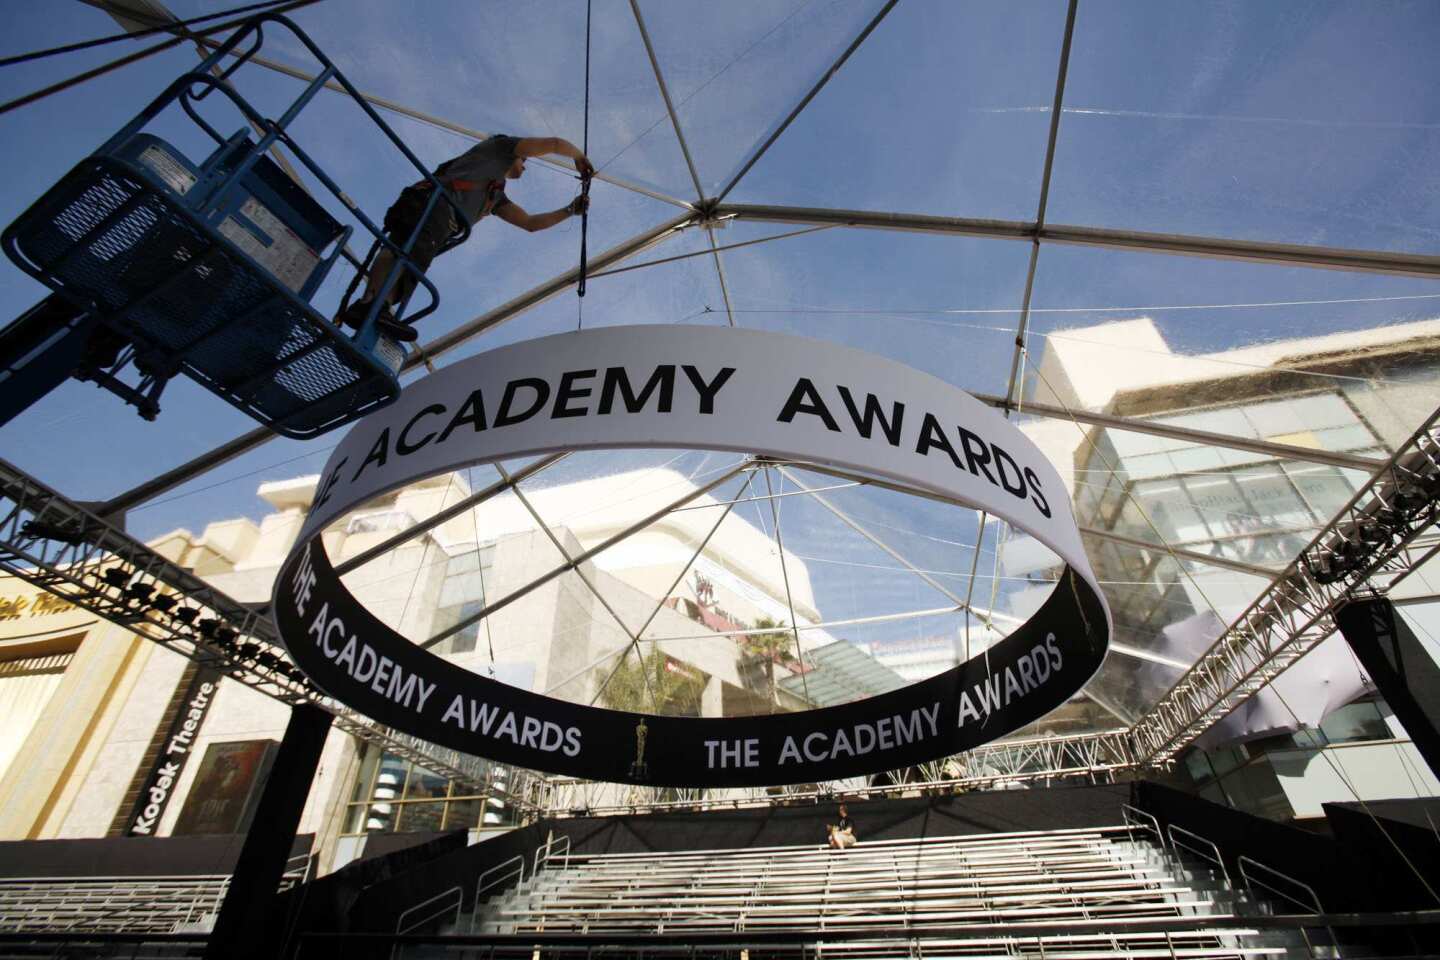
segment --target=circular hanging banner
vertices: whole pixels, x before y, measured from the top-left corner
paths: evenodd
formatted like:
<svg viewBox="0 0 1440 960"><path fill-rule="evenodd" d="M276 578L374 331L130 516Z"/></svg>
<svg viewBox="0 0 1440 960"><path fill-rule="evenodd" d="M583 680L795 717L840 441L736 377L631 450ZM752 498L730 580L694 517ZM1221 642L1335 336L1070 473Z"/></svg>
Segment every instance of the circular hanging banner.
<svg viewBox="0 0 1440 960"><path fill-rule="evenodd" d="M731 786L813 782L897 769L960 752L1034 722L1076 693L1101 666L1111 631L1110 615L1086 557L1062 480L1036 446L1010 422L957 387L893 361L828 342L758 331L649 325L605 328L528 340L460 361L407 387L397 402L359 422L332 453L299 538L277 579L271 606L280 637L297 665L327 694L381 722L430 741L501 762L588 779L670 786ZM1033 618L975 658L936 676L870 699L800 712L729 718L699 718L633 714L557 700L472 673L421 648L378 620L340 583L321 538L325 525L379 495L423 478L472 465L552 452L617 448L664 448L729 451L839 468L879 479L891 487L984 510L1035 536L1067 564L1057 587Z"/></svg>

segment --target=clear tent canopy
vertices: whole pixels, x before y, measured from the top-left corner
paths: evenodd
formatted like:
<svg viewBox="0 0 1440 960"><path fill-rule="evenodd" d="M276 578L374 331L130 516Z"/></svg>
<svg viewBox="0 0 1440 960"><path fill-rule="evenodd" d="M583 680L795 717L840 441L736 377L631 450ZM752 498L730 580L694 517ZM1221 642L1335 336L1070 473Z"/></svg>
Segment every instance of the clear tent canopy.
<svg viewBox="0 0 1440 960"><path fill-rule="evenodd" d="M591 192L591 278L583 304L573 294L578 226L528 237L491 222L431 271L444 303L420 330L436 368L508 342L584 327L645 323L727 325L828 339L901 361L991 401L1032 436L1068 481L1092 560L1117 621L1107 664L1081 695L1031 730L1069 734L1126 728L1144 716L1440 403L1440 217L1440 98L1431 82L1440 15L1423 3L1375 17L1353 4L1306 5L804 0L734 2L593 0L587 151L601 173ZM801 708L937 673L1007 634L1053 588L1058 561L1028 538L972 510L901 495L813 464L756 464L747 457L669 450L573 454L551 461L478 466L340 521L341 534L394 545L346 573L352 589L409 637L488 675L568 699L708 716ZM292 13L427 163L437 164L491 132L583 139L586 4L354 3L326 0ZM145 425L72 383L0 432L6 457L77 499L126 503L130 530L143 537L269 509L252 497L259 482L317 473L334 441L252 440L222 459L211 452L251 426L200 390L176 383L158 424ZM325 169L376 219L407 179L398 155L364 139L359 112L336 96L303 116L296 131ZM20 174L3 201L7 222L65 166L195 59L181 47L133 67L124 82L55 97L77 120L52 168ZM510 194L530 211L561 207L577 190L569 171L537 163ZM0 294L17 313L38 291L5 264ZM48 29L113 33L109 19L85 8ZM424 515L494 487L496 493L433 530ZM296 78L260 69L258 99L292 93ZM303 70L300 51L266 46L275 66ZM221 8L198 0L172 0L181 19ZM41 122L30 111L8 118L20 135ZM32 85L0 73L6 95Z"/></svg>

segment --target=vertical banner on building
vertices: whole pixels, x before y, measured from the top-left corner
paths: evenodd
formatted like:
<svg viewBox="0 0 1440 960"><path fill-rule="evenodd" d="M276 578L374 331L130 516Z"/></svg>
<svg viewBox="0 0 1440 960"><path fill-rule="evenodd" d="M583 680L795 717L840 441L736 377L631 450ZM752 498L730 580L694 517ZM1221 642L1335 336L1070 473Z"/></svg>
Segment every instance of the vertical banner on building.
<svg viewBox="0 0 1440 960"><path fill-rule="evenodd" d="M200 729L217 692L221 674L213 669L203 668L195 673L183 697L127 820L126 836L153 836L157 834L160 821L174 793L182 772L197 743Z"/></svg>

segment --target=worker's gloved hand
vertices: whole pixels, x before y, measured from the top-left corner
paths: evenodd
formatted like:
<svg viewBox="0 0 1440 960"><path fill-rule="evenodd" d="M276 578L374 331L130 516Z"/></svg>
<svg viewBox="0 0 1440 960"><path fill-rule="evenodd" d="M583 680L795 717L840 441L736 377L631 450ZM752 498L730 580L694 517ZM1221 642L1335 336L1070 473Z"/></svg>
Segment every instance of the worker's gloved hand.
<svg viewBox="0 0 1440 960"><path fill-rule="evenodd" d="M582 195L576 197L567 207L568 212L573 215L583 215L588 209L590 199L586 196Z"/></svg>
<svg viewBox="0 0 1440 960"><path fill-rule="evenodd" d="M589 179L595 175L595 170L590 160L583 155L575 159L575 166L577 171L583 179Z"/></svg>

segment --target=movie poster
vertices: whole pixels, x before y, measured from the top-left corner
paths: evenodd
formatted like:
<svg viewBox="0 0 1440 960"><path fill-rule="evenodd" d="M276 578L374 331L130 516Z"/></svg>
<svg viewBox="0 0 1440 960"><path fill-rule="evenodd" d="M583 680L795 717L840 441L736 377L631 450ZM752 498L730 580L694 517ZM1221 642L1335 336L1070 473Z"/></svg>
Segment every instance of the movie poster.
<svg viewBox="0 0 1440 960"><path fill-rule="evenodd" d="M173 835L226 834L243 832L251 809L263 784L278 743L269 739L213 743L209 745L173 831Z"/></svg>

